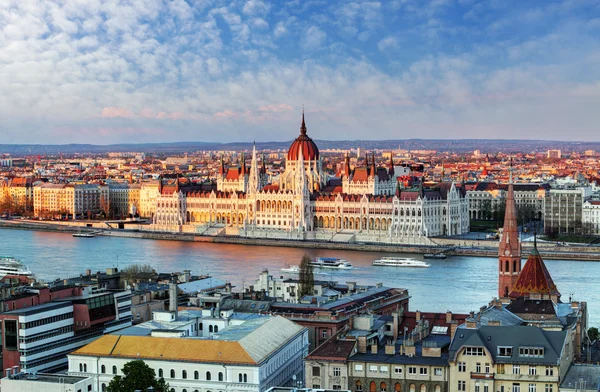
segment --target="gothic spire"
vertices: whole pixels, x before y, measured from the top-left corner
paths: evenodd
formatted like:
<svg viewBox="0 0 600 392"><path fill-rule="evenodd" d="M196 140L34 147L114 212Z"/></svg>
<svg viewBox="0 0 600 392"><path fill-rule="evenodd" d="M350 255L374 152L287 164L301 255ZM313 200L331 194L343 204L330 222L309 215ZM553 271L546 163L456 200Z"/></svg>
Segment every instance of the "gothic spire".
<svg viewBox="0 0 600 392"><path fill-rule="evenodd" d="M221 154L220 161L220 165L218 174L221 175L223 175L225 171L224 166L223 156Z"/></svg>
<svg viewBox="0 0 600 392"><path fill-rule="evenodd" d="M301 135L305 135L304 136L307 134L307 128L306 128L304 112L304 108L303 106L302 115L302 122L300 130Z"/></svg>

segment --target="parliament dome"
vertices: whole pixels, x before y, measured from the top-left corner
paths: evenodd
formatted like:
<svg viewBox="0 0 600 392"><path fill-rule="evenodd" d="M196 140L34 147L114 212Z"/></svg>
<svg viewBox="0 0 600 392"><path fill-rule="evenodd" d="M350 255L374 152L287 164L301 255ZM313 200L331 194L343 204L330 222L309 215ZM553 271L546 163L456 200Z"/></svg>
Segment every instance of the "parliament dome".
<svg viewBox="0 0 600 392"><path fill-rule="evenodd" d="M300 134L294 141L290 146L289 150L288 148L287 160L292 161L297 161L300 155L300 151L302 151L303 160L307 161L318 160L319 158L319 152L318 148L312 139L308 136L303 112L302 117L302 124L300 130Z"/></svg>

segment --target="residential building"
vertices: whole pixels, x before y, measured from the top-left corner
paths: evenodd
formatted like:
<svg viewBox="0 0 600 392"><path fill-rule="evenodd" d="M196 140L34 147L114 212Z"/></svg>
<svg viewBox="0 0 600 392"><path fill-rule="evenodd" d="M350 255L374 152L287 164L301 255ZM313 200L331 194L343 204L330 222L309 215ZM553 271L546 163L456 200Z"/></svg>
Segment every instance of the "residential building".
<svg viewBox="0 0 600 392"><path fill-rule="evenodd" d="M544 225L544 230L546 234L580 234L582 231L582 223L583 205L586 194L586 188L581 187L575 188L554 188L550 190L545 202Z"/></svg>
<svg viewBox="0 0 600 392"><path fill-rule="evenodd" d="M554 149L552 150L548 150L547 153L547 158L553 158L560 159L562 155L562 154L560 149Z"/></svg>
<svg viewBox="0 0 600 392"><path fill-rule="evenodd" d="M45 183L34 187L34 216L58 215L63 214L71 215L74 219L91 214L97 214L101 212L107 213L110 211L109 186L93 184L55 184Z"/></svg>
<svg viewBox="0 0 600 392"><path fill-rule="evenodd" d="M141 184L109 184L108 187L109 192L110 208L111 214L116 217L126 217L130 215L134 215L140 211L140 198Z"/></svg>
<svg viewBox="0 0 600 392"><path fill-rule="evenodd" d="M573 360L573 348L570 344L569 331L551 331L531 326L483 326L479 328L459 328L453 338L449 353L450 391L471 392L558 392L560 383Z"/></svg>
<svg viewBox="0 0 600 392"><path fill-rule="evenodd" d="M588 200L583 203L582 212L582 234L600 235L600 200Z"/></svg>
<svg viewBox="0 0 600 392"><path fill-rule="evenodd" d="M141 183L140 190L140 196L139 213L141 217L147 218L151 218L154 216L157 206L157 198L160 192L160 180L154 180Z"/></svg>
<svg viewBox="0 0 600 392"><path fill-rule="evenodd" d="M302 359L307 355L308 338L306 329L281 317L262 316L218 331L207 338L189 337L176 330L153 330L149 336L121 335L107 335L69 354L69 375L92 377L97 391L106 391L106 387L115 375L122 375L122 368L128 361L141 359L154 370L158 377L163 377L169 384L172 391L178 392L200 390L226 390L261 392L275 386L295 386L297 380L303 382L303 368ZM173 320L177 321L177 316L173 315Z"/></svg>

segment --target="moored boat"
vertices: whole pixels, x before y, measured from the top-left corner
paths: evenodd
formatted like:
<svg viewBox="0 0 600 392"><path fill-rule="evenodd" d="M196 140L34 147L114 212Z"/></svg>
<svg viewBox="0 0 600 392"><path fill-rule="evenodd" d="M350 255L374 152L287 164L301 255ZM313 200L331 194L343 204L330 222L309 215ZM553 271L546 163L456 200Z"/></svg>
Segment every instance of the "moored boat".
<svg viewBox="0 0 600 392"><path fill-rule="evenodd" d="M425 259L446 259L447 257L448 256L444 253L428 253L424 254L424 256Z"/></svg>
<svg viewBox="0 0 600 392"><path fill-rule="evenodd" d="M18 260L12 257L6 256L0 256L0 278L7 275L16 276L20 276L33 277L33 273L29 269L28 267L23 264Z"/></svg>

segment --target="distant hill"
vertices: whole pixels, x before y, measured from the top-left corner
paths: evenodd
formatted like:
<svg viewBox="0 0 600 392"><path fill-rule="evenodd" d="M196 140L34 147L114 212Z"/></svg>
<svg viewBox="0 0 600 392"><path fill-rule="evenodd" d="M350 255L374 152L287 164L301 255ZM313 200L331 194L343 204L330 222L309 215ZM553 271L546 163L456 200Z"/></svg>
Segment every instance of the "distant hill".
<svg viewBox="0 0 600 392"><path fill-rule="evenodd" d="M340 141L314 140L320 150L362 148L366 150L381 149L435 150L462 153L479 149L483 153L544 151L550 149L561 149L565 152L577 151L579 152L590 149L600 151L600 142L575 142L532 140L466 139L447 140L443 139L409 139L405 140L344 140ZM237 150L248 150L252 148L252 143L241 142L225 143L201 142L176 142L174 143L137 143L104 145L82 144L49 145L35 144L0 144L0 153L8 153L14 156L67 154L98 154L110 152L138 152L166 154L202 151ZM288 148L292 141L281 142L263 142L257 143L257 148L261 150L284 150Z"/></svg>

